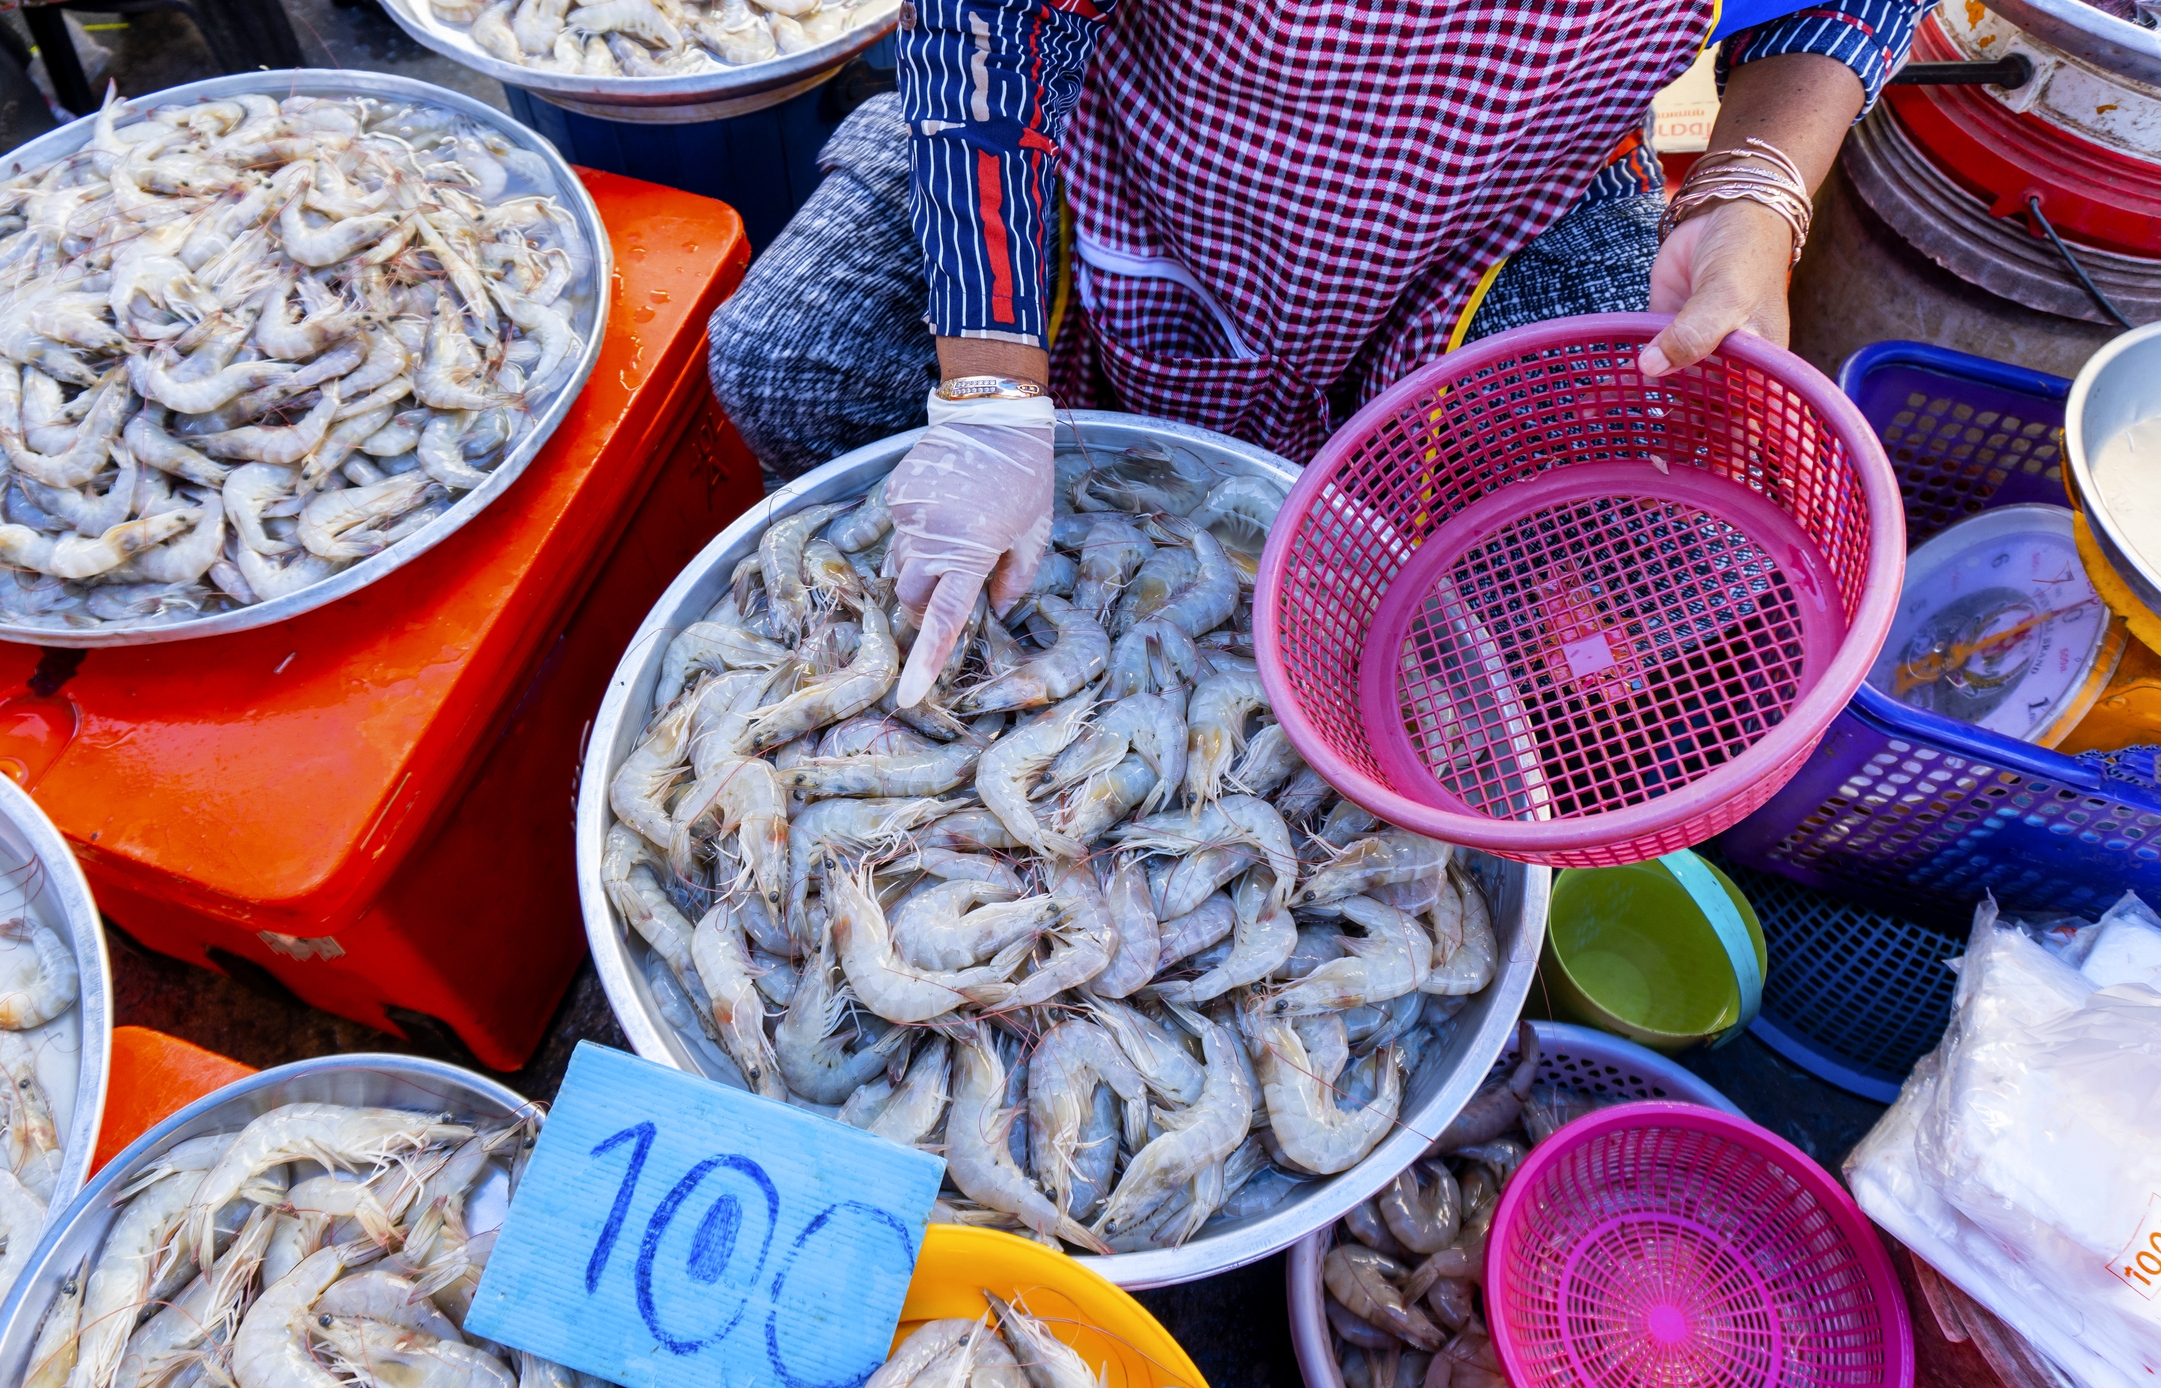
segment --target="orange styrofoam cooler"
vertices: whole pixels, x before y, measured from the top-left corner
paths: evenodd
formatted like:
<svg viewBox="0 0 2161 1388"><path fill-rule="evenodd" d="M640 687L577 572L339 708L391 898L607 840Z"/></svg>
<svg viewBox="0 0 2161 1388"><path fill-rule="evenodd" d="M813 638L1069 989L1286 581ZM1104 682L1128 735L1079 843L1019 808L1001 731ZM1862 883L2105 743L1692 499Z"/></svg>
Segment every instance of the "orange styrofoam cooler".
<svg viewBox="0 0 2161 1388"><path fill-rule="evenodd" d="M230 972L260 966L309 1004L402 1036L451 1029L486 1066L512 1070L529 1056L585 951L573 870L572 809L585 729L624 647L658 594L705 541L763 494L757 463L716 409L706 382L706 320L739 281L749 253L735 212L715 200L584 170L616 251L608 338L584 393L520 482L444 544L355 595L274 627L197 641L77 652L1 644L0 767L23 782L72 843L109 918L152 949Z"/></svg>

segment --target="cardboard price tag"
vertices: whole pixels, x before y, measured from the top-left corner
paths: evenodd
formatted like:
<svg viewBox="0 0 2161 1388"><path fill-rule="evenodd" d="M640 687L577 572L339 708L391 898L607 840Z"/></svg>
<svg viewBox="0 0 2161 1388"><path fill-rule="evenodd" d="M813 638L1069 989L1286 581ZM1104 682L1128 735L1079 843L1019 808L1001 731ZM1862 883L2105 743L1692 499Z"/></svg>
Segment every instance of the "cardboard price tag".
<svg viewBox="0 0 2161 1388"><path fill-rule="evenodd" d="M756 1383L791 1388L854 1384L885 1360L945 1163L845 1125L582 1041L509 1209L469 1313L468 1330L631 1388L711 1388Z"/></svg>
<svg viewBox="0 0 2161 1388"><path fill-rule="evenodd" d="M2144 1299L2150 1301L2161 1293L2161 1194L2152 1194L2136 1230L2110 1265L2110 1272Z"/></svg>

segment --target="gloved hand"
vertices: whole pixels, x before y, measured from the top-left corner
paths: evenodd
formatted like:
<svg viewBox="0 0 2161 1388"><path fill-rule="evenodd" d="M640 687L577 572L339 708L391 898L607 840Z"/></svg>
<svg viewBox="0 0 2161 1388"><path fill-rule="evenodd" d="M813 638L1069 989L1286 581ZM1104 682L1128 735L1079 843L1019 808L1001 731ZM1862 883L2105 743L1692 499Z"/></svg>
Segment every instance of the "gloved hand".
<svg viewBox="0 0 2161 1388"><path fill-rule="evenodd" d="M987 580L992 608L1002 615L1032 586L1049 539L1053 504L1054 409L1048 399L947 402L931 397L931 427L891 473L884 495L895 525L889 559L899 601L920 629L898 683L896 702L912 708L928 693L947 661Z"/></svg>

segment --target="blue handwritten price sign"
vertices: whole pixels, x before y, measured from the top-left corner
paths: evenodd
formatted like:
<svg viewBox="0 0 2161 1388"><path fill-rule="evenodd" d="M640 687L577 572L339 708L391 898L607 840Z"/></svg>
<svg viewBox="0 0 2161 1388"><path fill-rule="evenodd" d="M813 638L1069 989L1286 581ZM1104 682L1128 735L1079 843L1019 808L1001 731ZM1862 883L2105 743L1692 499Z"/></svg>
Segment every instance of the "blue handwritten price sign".
<svg viewBox="0 0 2161 1388"><path fill-rule="evenodd" d="M826 1119L589 1043L580 1043L508 1212L466 1322L474 1333L632 1388L727 1388L755 1384L787 1388L837 1388L858 1383L886 1358L944 1162Z"/></svg>

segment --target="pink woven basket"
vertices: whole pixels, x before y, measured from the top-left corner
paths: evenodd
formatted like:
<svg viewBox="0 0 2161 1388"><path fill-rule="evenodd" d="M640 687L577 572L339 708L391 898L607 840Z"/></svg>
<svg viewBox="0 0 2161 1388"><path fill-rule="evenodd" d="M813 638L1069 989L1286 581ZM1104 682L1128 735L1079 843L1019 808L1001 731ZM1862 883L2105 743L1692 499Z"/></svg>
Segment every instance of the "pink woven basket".
<svg viewBox="0 0 2161 1388"><path fill-rule="evenodd" d="M1615 1107L1570 1124L1531 1153L1504 1193L1491 1230L1485 1272L1486 1305L1495 1345L1514 1388L1911 1388L1915 1354L1904 1296L1889 1258L1864 1215L1830 1175L1793 1146L1743 1119L1689 1104L1644 1102Z"/></svg>
<svg viewBox="0 0 2161 1388"><path fill-rule="evenodd" d="M1635 355L1668 320L1655 315L1599 315L1532 325L1453 352L1388 389L1330 439L1283 505L1261 563L1255 600L1258 665L1273 707L1295 748L1338 791L1388 821L1434 837L1559 867L1637 862L1708 839L1759 807L1794 774L1865 675L1888 631L1904 567L1904 521L1895 478L1872 429L1830 381L1791 353L1739 333L1699 365L1654 381L1636 374Z"/></svg>

